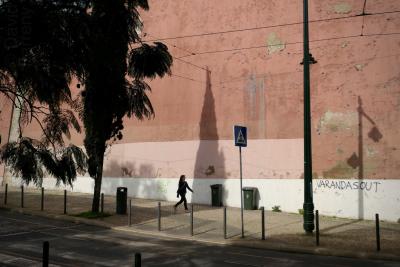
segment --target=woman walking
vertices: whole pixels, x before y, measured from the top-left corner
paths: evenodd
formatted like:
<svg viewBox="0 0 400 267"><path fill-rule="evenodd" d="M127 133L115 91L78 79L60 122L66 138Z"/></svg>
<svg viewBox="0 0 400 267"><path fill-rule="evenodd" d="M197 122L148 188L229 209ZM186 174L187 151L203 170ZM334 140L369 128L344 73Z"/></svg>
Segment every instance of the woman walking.
<svg viewBox="0 0 400 267"><path fill-rule="evenodd" d="M185 175L181 175L179 181L177 193L177 198L181 197L180 201L175 204L174 208L176 211L176 209L183 201L185 209L187 212L188 210L186 196L186 189L188 189L192 192L194 191L190 188L185 180Z"/></svg>

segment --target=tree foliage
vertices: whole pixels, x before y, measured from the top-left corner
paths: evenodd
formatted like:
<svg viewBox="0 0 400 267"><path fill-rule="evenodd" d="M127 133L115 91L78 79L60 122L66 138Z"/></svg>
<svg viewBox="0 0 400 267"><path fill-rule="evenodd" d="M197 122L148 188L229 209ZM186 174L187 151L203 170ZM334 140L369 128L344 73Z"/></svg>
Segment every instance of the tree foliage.
<svg viewBox="0 0 400 267"><path fill-rule="evenodd" d="M79 123L71 110L75 110L84 124L85 134L84 144L88 158L87 164L89 175L95 179L94 196L92 210L98 211L104 155L106 148L111 142L122 138L123 120L125 116L141 119L154 117L154 111L147 93L152 90L145 80L169 74L173 59L164 44L157 42L153 44L142 43L138 30L143 26L140 17L138 8L149 10L148 0L80 0L56 0L50 1L30 0L22 1L0 1L0 23L9 23L10 16L8 12L14 3L23 3L23 7L17 5L20 10L29 10L32 33L28 41L18 38L16 47L10 46L0 53L0 90L14 101L21 98L25 121L31 121L34 117L42 125L44 139L39 143L31 139L21 138L18 142L7 145L3 151L2 159L15 167L15 171L28 181L38 181L33 177L43 177L39 165L27 167L25 162L30 159L40 163L61 181L70 182L78 170L82 170L86 164L82 153L78 153L78 147L69 147L51 156L47 149L47 145L64 146L64 136L69 137L71 126L80 131ZM83 85L79 99L72 99L69 85L73 76ZM0 30L0 40L8 34L7 30ZM46 117L42 121L36 116L43 111ZM48 113L44 112L43 107L47 107ZM41 104L36 108L35 103ZM74 163L75 169L71 167Z"/></svg>
<svg viewBox="0 0 400 267"><path fill-rule="evenodd" d="M76 177L76 173L86 167L86 157L81 149L74 146L64 147L64 140L63 136L70 137L70 127L74 128L78 132L82 131L80 125L73 111L79 112L81 104L72 98L69 85L73 76L83 74L82 66L75 61L73 55L78 55L82 50L80 43L74 41L73 33L79 26L79 21L84 19L83 13L87 7L88 1L58 1L10 0L0 2L0 93L14 103L14 109L19 109L21 114L18 122L20 131L18 140L4 146L1 151L1 160L7 164L15 175L21 176L25 182L40 185L43 177L46 173L50 173L60 182L71 184ZM42 129L42 136L39 140L23 137L23 127L33 121L37 122Z"/></svg>
<svg viewBox="0 0 400 267"><path fill-rule="evenodd" d="M57 179L57 185L60 183L67 184L71 186L78 173L82 175L85 173L87 167L85 158L86 156L81 149L73 145L70 145L57 150L57 155L53 153L40 142L36 140L26 137L22 137L16 142L11 142L5 145L1 152L1 159L7 164L13 167L12 171L14 175L21 177L24 181L28 183L32 182L36 184L41 184L45 169L47 173L51 175Z"/></svg>

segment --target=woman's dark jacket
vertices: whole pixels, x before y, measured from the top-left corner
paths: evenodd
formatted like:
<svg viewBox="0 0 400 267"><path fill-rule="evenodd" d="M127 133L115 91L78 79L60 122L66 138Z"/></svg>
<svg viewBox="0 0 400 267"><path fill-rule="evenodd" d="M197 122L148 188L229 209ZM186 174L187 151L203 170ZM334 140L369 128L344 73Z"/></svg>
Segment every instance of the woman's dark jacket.
<svg viewBox="0 0 400 267"><path fill-rule="evenodd" d="M180 180L178 187L177 194L186 194L187 190L185 189L189 189L192 193L193 191L188 185L186 181L181 182Z"/></svg>

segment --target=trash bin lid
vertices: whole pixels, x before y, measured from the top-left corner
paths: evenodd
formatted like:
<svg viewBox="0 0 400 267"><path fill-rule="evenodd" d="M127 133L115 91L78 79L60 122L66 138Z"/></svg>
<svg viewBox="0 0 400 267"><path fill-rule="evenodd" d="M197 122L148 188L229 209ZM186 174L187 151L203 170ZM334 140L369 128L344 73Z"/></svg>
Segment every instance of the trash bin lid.
<svg viewBox="0 0 400 267"><path fill-rule="evenodd" d="M117 187L117 191L127 191L127 187Z"/></svg>
<svg viewBox="0 0 400 267"><path fill-rule="evenodd" d="M255 191L258 189L255 187L243 187L243 189L241 190L246 191Z"/></svg>
<svg viewBox="0 0 400 267"><path fill-rule="evenodd" d="M222 184L214 184L209 186L212 188L215 188L222 187Z"/></svg>

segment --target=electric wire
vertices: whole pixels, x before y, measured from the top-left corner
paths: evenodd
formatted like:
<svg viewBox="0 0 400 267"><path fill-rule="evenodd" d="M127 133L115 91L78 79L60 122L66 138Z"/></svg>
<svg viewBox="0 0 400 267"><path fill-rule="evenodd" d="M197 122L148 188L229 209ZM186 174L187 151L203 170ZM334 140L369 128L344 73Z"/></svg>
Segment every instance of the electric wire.
<svg viewBox="0 0 400 267"><path fill-rule="evenodd" d="M190 54L196 54L193 52L188 50L177 46L177 45L167 42L163 41L166 43L177 49L187 53ZM154 34L145 33L146 37L147 35L150 36L151 36L156 39L161 39L159 38L158 37L153 35ZM145 42L152 42L151 40L149 41L142 41Z"/></svg>
<svg viewBox="0 0 400 267"><path fill-rule="evenodd" d="M327 41L344 39L365 37L382 36L396 35L400 35L400 32L390 33L383 33L369 34L365 35L363 34L364 24L364 16L398 13L399 11L388 11L371 14L365 12L366 8L367 0L365 0L364 3L362 13L359 15L355 15L343 17L327 19L310 21L311 22L316 22L336 20L356 17L363 16L363 23L361 33L360 35L352 35L337 37L325 38L313 40L310 40L310 43L320 42ZM195 53L191 51L177 47L176 45L172 45L174 47L191 54L186 56L199 55L210 54L228 52L232 52L244 50L265 48L266 46L264 45L246 47L227 49L210 51L198 52ZM173 73L172 76L196 82L202 83L206 83L205 81L201 81L193 78L178 74ZM177 57L173 56L174 59L201 69L206 70L208 69ZM302 40L297 42L289 42L283 45L290 45L303 44ZM161 38L156 40L162 40L162 41L174 39L175 38ZM280 24L282 25L267 26L270 27L277 27L283 25L288 25L290 24ZM267 47L279 46L283 44L268 45ZM144 42L157 41L155 40L149 40ZM248 29L242 29L238 31L250 30ZM205 35L218 34L216 33L211 33ZM300 23L294 23L289 25L299 24ZM265 27L257 27L260 28L267 28ZM189 37L195 36L194 34ZM226 33L224 32L218 32L221 33Z"/></svg>
<svg viewBox="0 0 400 267"><path fill-rule="evenodd" d="M352 35L337 37L326 38L311 40L309 41L310 43L327 41L345 39L357 38L364 37L383 36L396 35L400 35L400 32L396 32L392 33L381 33L362 35L362 36L358 34L356 35ZM280 46L283 44L277 44L275 45L264 45L245 47L228 49L218 50L199 52L196 55L212 54L217 53L228 52L232 52L245 50L256 49L264 48L269 47ZM285 46L290 45L303 44L303 41L298 41L296 42L292 42L284 43Z"/></svg>
<svg viewBox="0 0 400 267"><path fill-rule="evenodd" d="M396 33L384 33L370 34L364 35L364 20L365 16L371 16L387 14L399 13L400 10L379 12L370 14L365 12L366 8L367 0L365 0L363 7L362 13L358 15L316 20L309 21L311 23L329 21L336 20L352 18L362 16L363 18L363 23L361 33L360 35L353 35L338 37L327 38L312 40L309 41L310 43L351 38L366 37L380 36L399 35L400 32ZM237 48L217 50L200 52L193 52L185 49L185 51L191 54L189 55L178 57L173 56L173 58L182 62L204 70L208 70L203 67L182 59L183 58L192 56L227 52L233 52L245 50L265 48L265 45L259 45L257 46L253 46ZM294 23L290 23L277 25L256 27L253 28L234 30L222 32L207 33L203 34L191 35L176 37L169 37L143 41L146 42L157 41L161 41L185 38L194 37L227 33L234 32L247 31L257 29L261 29L301 24L304 22L298 22ZM284 45L290 45L303 44L302 40L297 42L292 42L284 43ZM283 44L274 44L272 45L268 45L267 47L281 46ZM176 45L173 46L178 48ZM180 48L179 49L183 50L184 49Z"/></svg>
<svg viewBox="0 0 400 267"><path fill-rule="evenodd" d="M165 40L162 41L166 43L173 47L183 51L189 54L186 55L182 57L189 56L197 54L193 52L186 49L181 48L175 45L165 41ZM206 68L195 64L181 59L182 58L176 57L172 55L173 59L175 59L182 62L187 64L207 71L207 69ZM151 34L147 33L146 34L154 37L157 38L157 37ZM153 41L142 41L146 43L152 42Z"/></svg>
<svg viewBox="0 0 400 267"><path fill-rule="evenodd" d="M231 33L238 32L249 31L263 29L292 26L297 25L301 25L303 24L302 20L301 22L296 22L280 24L267 26L263 26L247 28L242 29L222 31L206 33L187 35L178 36L172 37L165 37L157 39L153 39L145 40L145 42L162 41L169 40L182 39L198 37L214 35ZM355 15L340 17L330 18L326 19L310 20L309 23L325 22L330 21L346 19L358 17L363 16L371 16L388 14L399 13L400 11L400 10L397 10L393 11L386 11L374 13L359 14Z"/></svg>
<svg viewBox="0 0 400 267"><path fill-rule="evenodd" d="M193 63L192 63L188 61L186 61L180 58L173 56L172 56L173 58L184 63L187 63L185 64L191 65L198 68L203 69L201 70L211 71L211 70L204 67L202 67Z"/></svg>

